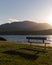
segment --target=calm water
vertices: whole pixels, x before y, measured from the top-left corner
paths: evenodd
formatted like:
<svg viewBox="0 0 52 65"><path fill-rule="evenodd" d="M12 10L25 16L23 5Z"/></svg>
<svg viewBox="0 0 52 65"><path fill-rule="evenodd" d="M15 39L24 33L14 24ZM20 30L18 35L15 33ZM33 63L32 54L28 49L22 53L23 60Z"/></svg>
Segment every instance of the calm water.
<svg viewBox="0 0 52 65"><path fill-rule="evenodd" d="M50 43L52 43L52 35L0 35L0 37L4 37L7 41L12 42L25 42L29 41L25 38L28 36L30 36L33 37L31 36L35 37L39 36L42 37L46 37L48 39L44 41ZM42 40L37 40L39 41L35 40L31 40L31 41L36 42L42 42Z"/></svg>

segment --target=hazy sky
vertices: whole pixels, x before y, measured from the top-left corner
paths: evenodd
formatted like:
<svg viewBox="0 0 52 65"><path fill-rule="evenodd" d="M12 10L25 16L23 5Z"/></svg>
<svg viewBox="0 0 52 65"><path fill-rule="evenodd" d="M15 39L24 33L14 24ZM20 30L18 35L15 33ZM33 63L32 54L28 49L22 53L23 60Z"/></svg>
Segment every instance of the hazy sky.
<svg viewBox="0 0 52 65"><path fill-rule="evenodd" d="M45 22L49 20L47 18L50 16L52 16L52 0L0 0L0 24L8 22L18 20L16 21L21 20L29 20L39 22Z"/></svg>

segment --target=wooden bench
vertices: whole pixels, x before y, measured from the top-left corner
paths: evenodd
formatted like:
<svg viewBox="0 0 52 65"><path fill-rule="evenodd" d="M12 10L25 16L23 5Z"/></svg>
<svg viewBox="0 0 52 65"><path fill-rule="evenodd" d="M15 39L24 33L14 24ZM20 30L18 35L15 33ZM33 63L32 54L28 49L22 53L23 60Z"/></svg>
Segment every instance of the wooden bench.
<svg viewBox="0 0 52 65"><path fill-rule="evenodd" d="M43 42L44 44L45 42L45 51L46 49L46 45L45 40L48 38L44 37L26 37L26 40L27 38L29 43L30 41L30 47L31 45L31 41L29 40L42 40Z"/></svg>
<svg viewBox="0 0 52 65"><path fill-rule="evenodd" d="M28 42L31 42L29 41L33 39L38 40L42 40L44 42L42 43L46 43L44 41L48 38L45 37L26 37L27 40L28 38Z"/></svg>

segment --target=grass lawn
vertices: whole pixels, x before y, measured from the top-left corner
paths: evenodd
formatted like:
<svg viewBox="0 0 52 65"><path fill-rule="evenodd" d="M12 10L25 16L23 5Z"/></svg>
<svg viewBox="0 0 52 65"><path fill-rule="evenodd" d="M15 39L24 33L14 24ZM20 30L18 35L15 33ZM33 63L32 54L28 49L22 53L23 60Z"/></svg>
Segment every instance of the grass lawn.
<svg viewBox="0 0 52 65"><path fill-rule="evenodd" d="M35 46L35 45L30 47L28 44L21 44L17 43L19 44L8 42L0 42L0 65L52 65L52 50L49 50L50 48L46 48L49 49L45 52L42 48L42 46ZM51 49L52 49L52 48L51 48Z"/></svg>

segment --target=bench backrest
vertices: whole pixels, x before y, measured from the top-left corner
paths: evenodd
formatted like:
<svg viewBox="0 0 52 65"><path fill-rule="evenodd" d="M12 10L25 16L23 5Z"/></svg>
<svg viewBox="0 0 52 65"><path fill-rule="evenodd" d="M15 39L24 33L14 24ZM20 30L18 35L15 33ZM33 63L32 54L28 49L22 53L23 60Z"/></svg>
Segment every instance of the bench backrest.
<svg viewBox="0 0 52 65"><path fill-rule="evenodd" d="M26 39L31 39L42 40L46 40L46 37L26 37Z"/></svg>

